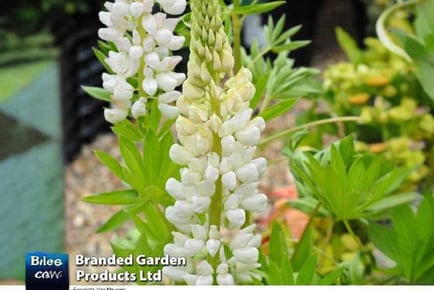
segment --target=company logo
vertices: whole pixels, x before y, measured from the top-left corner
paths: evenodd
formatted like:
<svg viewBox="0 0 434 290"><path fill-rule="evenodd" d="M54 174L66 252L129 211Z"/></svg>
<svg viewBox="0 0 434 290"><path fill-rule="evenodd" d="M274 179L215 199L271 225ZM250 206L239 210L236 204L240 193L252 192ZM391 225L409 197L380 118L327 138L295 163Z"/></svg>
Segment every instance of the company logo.
<svg viewBox="0 0 434 290"><path fill-rule="evenodd" d="M62 253L31 252L26 254L26 290L68 290L69 288L68 254Z"/></svg>

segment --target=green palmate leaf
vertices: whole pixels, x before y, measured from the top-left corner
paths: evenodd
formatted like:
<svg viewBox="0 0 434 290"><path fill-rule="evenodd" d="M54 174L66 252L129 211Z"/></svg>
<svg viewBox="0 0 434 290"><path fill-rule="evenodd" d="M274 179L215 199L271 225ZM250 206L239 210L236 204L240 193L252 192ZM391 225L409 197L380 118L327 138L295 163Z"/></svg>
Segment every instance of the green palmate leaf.
<svg viewBox="0 0 434 290"><path fill-rule="evenodd" d="M157 167L159 172L158 174L159 178L157 181L157 185L164 189L166 181L171 177L177 178L179 174L179 166L170 160L169 153L170 149L174 142L172 134L168 133L161 137L159 141L160 151L162 157L159 162L159 167Z"/></svg>
<svg viewBox="0 0 434 290"><path fill-rule="evenodd" d="M426 1L422 1L415 6L416 10L416 14L417 16L414 25L417 35L422 39L426 39L427 36L434 34L434 0L427 0Z"/></svg>
<svg viewBox="0 0 434 290"><path fill-rule="evenodd" d="M149 119L148 123L151 128L154 132L157 132L160 124L161 117L161 113L158 107L158 101L156 100L152 100L152 99L148 101L148 104L151 109L149 114L147 116Z"/></svg>
<svg viewBox="0 0 434 290"><path fill-rule="evenodd" d="M142 234L138 241L136 245L135 252L135 256L142 255L149 257L160 257L164 256L164 246L166 241L160 241L156 243L151 243L154 241L146 241L148 238L146 233L142 233ZM145 273L150 272L155 273L164 266L160 264L156 264L158 265L153 265L139 266L139 269ZM141 284L161 284L161 282L155 281L145 281L147 282L141 281Z"/></svg>
<svg viewBox="0 0 434 290"><path fill-rule="evenodd" d="M286 43L281 45L275 46L272 48L272 52L277 53L279 53L285 51L290 51L295 50L299 48L303 47L311 43L311 41L289 41Z"/></svg>
<svg viewBox="0 0 434 290"><path fill-rule="evenodd" d="M422 283L430 284L434 283L434 276L430 275L434 272L434 199L432 194L426 194L423 199L416 213L407 205L398 207L392 210L391 218L392 220L392 227L387 227L372 223L369 224L369 234L370 238L379 249L390 258L396 262L394 271L398 276L402 275L408 279L410 283Z"/></svg>
<svg viewBox="0 0 434 290"><path fill-rule="evenodd" d="M113 50L113 46L108 43L104 41L99 40L97 41L98 47L104 55L108 55L109 51Z"/></svg>
<svg viewBox="0 0 434 290"><path fill-rule="evenodd" d="M278 223L274 223L272 229L269 245L269 257L268 278L267 283L273 285L294 285L294 276L292 267L291 262L289 258L288 248L286 243L285 236L282 229Z"/></svg>
<svg viewBox="0 0 434 290"><path fill-rule="evenodd" d="M355 156L354 141L353 136L349 135L340 140L336 145L339 150L340 154L345 162L351 162L353 161Z"/></svg>
<svg viewBox="0 0 434 290"><path fill-rule="evenodd" d="M345 183L345 191L347 192L354 193L354 194L365 191L362 188L365 182L365 178L366 170L364 164L363 158L359 158L354 161L354 162L349 169L347 179ZM365 198L366 197L362 195L359 199L360 200Z"/></svg>
<svg viewBox="0 0 434 290"><path fill-rule="evenodd" d="M328 148L313 155L309 153L292 154L291 166L301 198L296 202L291 204L303 210L311 212L316 200L320 202L326 210L338 218L347 220L371 217L388 209L386 205L388 201L392 207L409 201L415 195L408 195L384 200L396 190L412 170L407 168L390 169L391 162L383 160L377 160L369 155L354 152L354 145L352 139L347 137L333 144Z"/></svg>
<svg viewBox="0 0 434 290"><path fill-rule="evenodd" d="M317 95L323 92L322 83L317 80L311 77L311 76L307 76L301 80L298 81L292 85L291 86L290 90L286 92L286 95L293 96L302 96Z"/></svg>
<svg viewBox="0 0 434 290"><path fill-rule="evenodd" d="M129 169L132 174L130 177L136 180L140 186L137 190L143 190L144 184L149 184L149 176L146 175L146 171L144 166L142 157L136 146L132 142L125 138L121 136L119 139L119 144L122 157L125 163ZM125 170L123 175L126 176Z"/></svg>
<svg viewBox="0 0 434 290"><path fill-rule="evenodd" d="M107 58L106 54L104 54L101 50L94 48L92 48L95 55L98 60L103 66L106 71L110 74L112 74L114 73L108 64L106 63L105 59Z"/></svg>
<svg viewBox="0 0 434 290"><path fill-rule="evenodd" d="M84 197L82 200L86 202L99 204L116 205L130 205L139 203L141 201L136 190L130 189L125 190L121 190L101 193Z"/></svg>
<svg viewBox="0 0 434 290"><path fill-rule="evenodd" d="M409 203L415 200L419 195L418 193L405 193L401 194L397 194L389 196L386 197L377 202L373 203L373 204L366 208L366 214L369 215L373 215L377 214L386 210L392 209L397 206L404 204Z"/></svg>
<svg viewBox="0 0 434 290"><path fill-rule="evenodd" d="M411 36L409 36L399 32L395 33L401 40L403 42L404 48L407 53L412 59L415 65L418 78L422 86L431 99L434 100L434 82L432 81L432 77L434 74L434 50L428 50L426 46L422 42ZM434 38L434 30L432 34Z"/></svg>
<svg viewBox="0 0 434 290"><path fill-rule="evenodd" d="M129 221L129 216L122 210L120 210L117 212L108 219L103 225L99 227L97 231L98 233L102 233L112 231L117 229Z"/></svg>
<svg viewBox="0 0 434 290"><path fill-rule="evenodd" d="M313 246L312 231L310 225L309 227L305 229L301 238L299 242L297 243L292 256L291 261L293 268L295 272L300 272L304 265L306 261L306 257L310 257L313 256Z"/></svg>
<svg viewBox="0 0 434 290"><path fill-rule="evenodd" d="M278 21L275 26L272 17L269 17L267 25L265 28L265 33L267 40L270 45L274 45L274 44L281 34L283 30L285 22L285 16L282 16Z"/></svg>
<svg viewBox="0 0 434 290"><path fill-rule="evenodd" d="M166 220L164 213L164 211L162 212L158 207L156 203L148 202L143 209L144 214L149 225L153 228L153 232L158 232L160 236L159 239L160 240L168 242L171 238L171 233L170 228L165 220Z"/></svg>
<svg viewBox="0 0 434 290"><path fill-rule="evenodd" d="M280 34L280 35L276 40L275 42L278 43L282 43L288 40L289 39L301 30L302 26L303 25L297 25L295 26ZM283 14L282 18L284 22L285 19L285 16Z"/></svg>
<svg viewBox="0 0 434 290"><path fill-rule="evenodd" d="M146 167L147 173L149 177L149 182L153 187L148 187L147 191L152 191L152 200L157 201L165 205L169 205L172 201L171 197L165 192L165 182L171 177L178 177L179 166L170 160L169 154L170 148L174 143L172 133L168 132L162 136L157 136L153 131L149 130L145 138L145 142L143 148L143 161Z"/></svg>
<svg viewBox="0 0 434 290"><path fill-rule="evenodd" d="M374 184L372 188L373 198L374 201L378 200L380 197L391 193L399 187L404 180L415 168L398 168L389 173L386 174L379 178L379 180Z"/></svg>
<svg viewBox="0 0 434 290"><path fill-rule="evenodd" d="M145 181L142 179L136 174L132 173L130 169L127 167L122 167L123 180L128 184L132 186L133 188L138 190L138 191L142 192L145 186Z"/></svg>
<svg viewBox="0 0 434 290"><path fill-rule="evenodd" d="M338 42L340 46L344 51L348 59L353 63L357 63L362 60L363 55L362 51L358 48L356 41L346 32L341 28L337 26L336 30L336 34Z"/></svg>
<svg viewBox="0 0 434 290"><path fill-rule="evenodd" d="M250 102L250 107L253 109L255 109L262 98L265 94L267 86L267 85L270 75L269 73L262 75L254 84L256 89L255 94L251 101Z"/></svg>
<svg viewBox="0 0 434 290"><path fill-rule="evenodd" d="M284 1L273 1L275 2L262 3L251 5L245 5L232 9L232 13L243 15L264 13L272 10L284 4L286 2Z"/></svg>
<svg viewBox="0 0 434 290"><path fill-rule="evenodd" d="M293 285L295 284L294 277L294 273L289 259L286 259L282 261L281 266L281 272L282 280L280 284L281 285Z"/></svg>
<svg viewBox="0 0 434 290"><path fill-rule="evenodd" d="M267 281L269 285L294 285L294 274L289 260L283 260L280 265L278 265L274 262L270 262L269 270L268 275L268 279Z"/></svg>
<svg viewBox="0 0 434 290"><path fill-rule="evenodd" d="M273 223L272 230L270 238L269 247L269 254L270 262L272 262L276 264L277 265L281 265L283 260L288 260L288 252L284 234L279 224L277 223Z"/></svg>
<svg viewBox="0 0 434 290"><path fill-rule="evenodd" d="M136 142L141 140L143 138L142 137L138 128L132 124L132 122L128 120L123 121L115 124L112 128L113 131L117 136L122 137L132 142Z"/></svg>
<svg viewBox="0 0 434 290"><path fill-rule="evenodd" d="M156 241L161 237L159 233L159 230L154 228L151 223L146 220L144 220L136 214L131 212L127 211L127 213L132 221L133 221L137 229L141 234L144 233L148 235L148 240L151 240Z"/></svg>
<svg viewBox="0 0 434 290"><path fill-rule="evenodd" d="M143 206L140 202L138 205L132 205L120 210L117 212L102 225L97 231L98 233L102 233L115 230L122 226L123 225L130 220L130 217L128 213L127 215L127 211L135 213L137 213L141 211Z"/></svg>
<svg viewBox="0 0 434 290"><path fill-rule="evenodd" d="M162 160L169 156L163 156L158 136L152 131L149 129L144 140L143 153L143 160L146 167L148 169L147 172L149 175L149 184L158 184L160 165Z"/></svg>
<svg viewBox="0 0 434 290"><path fill-rule="evenodd" d="M299 271L297 276L296 285L309 285L313 284L313 282L316 270L317 262L318 262L317 255L310 255L309 258L305 259L305 261Z"/></svg>
<svg viewBox="0 0 434 290"><path fill-rule="evenodd" d="M277 117L282 115L288 111L292 109L298 100L299 99L291 99L283 101L282 101L268 108L259 115L266 121L269 121Z"/></svg>
<svg viewBox="0 0 434 290"><path fill-rule="evenodd" d="M271 262L269 266L268 280L267 281L269 285L283 285L282 281L283 279L281 272L281 267L276 264L277 263Z"/></svg>
<svg viewBox="0 0 434 290"><path fill-rule="evenodd" d="M308 196L303 198L294 200L288 201L288 204L293 207L298 209L303 212L309 214L314 214L316 206L317 206L318 202L318 200L310 196ZM328 217L332 216L331 215L331 214L328 210L321 206L317 214L321 216Z"/></svg>
<svg viewBox="0 0 434 290"><path fill-rule="evenodd" d="M111 93L108 92L102 88L89 86L81 86L81 87L86 93L95 98L103 101L110 102L111 102Z"/></svg>
<svg viewBox="0 0 434 290"><path fill-rule="evenodd" d="M97 150L95 150L95 153L100 161L114 174L121 179L124 180L123 172L122 167L118 161L114 158L108 154L103 151Z"/></svg>
<svg viewBox="0 0 434 290"><path fill-rule="evenodd" d="M319 285L332 285L337 283L337 281L341 275L343 269L339 268L334 271L328 274L319 280Z"/></svg>
<svg viewBox="0 0 434 290"><path fill-rule="evenodd" d="M335 182L345 182L347 179L346 169L346 165L341 154L338 151L335 145L331 144L331 165L332 169L336 172L338 178Z"/></svg>

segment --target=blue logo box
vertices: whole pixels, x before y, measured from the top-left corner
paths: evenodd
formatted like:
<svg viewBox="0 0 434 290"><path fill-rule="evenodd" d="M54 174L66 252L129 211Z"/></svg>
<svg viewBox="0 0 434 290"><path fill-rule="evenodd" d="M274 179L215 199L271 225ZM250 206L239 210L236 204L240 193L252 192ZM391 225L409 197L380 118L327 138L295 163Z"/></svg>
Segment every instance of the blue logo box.
<svg viewBox="0 0 434 290"><path fill-rule="evenodd" d="M26 290L69 290L69 261L68 254L62 253L28 252L26 256Z"/></svg>

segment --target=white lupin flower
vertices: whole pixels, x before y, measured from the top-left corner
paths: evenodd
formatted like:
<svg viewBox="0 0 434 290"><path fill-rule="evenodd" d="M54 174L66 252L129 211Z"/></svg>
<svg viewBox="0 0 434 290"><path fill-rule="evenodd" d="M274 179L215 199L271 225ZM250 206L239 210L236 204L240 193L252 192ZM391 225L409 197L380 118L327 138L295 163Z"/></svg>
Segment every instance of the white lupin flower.
<svg viewBox="0 0 434 290"><path fill-rule="evenodd" d="M245 248L235 249L233 252L233 254L235 258L242 263L247 264L251 264L257 262L258 257L259 253L257 248L253 247L247 247Z"/></svg>
<svg viewBox="0 0 434 290"><path fill-rule="evenodd" d="M183 189L185 188L184 187L181 182L180 182L173 178L169 178L166 183L165 189L172 197L178 200L182 200L185 199L185 195Z"/></svg>
<svg viewBox="0 0 434 290"><path fill-rule="evenodd" d="M188 274L189 273L184 273L184 275L180 277L188 284L186 285L197 285L198 275ZM172 278L173 280L178 281L174 279L177 278L172 276L173 274L169 272L169 274L166 270L166 273L163 269L163 273L168 276Z"/></svg>
<svg viewBox="0 0 434 290"><path fill-rule="evenodd" d="M204 241L200 239L188 239L185 244L185 248L189 250L190 251L190 255L194 255L200 251L205 247Z"/></svg>
<svg viewBox="0 0 434 290"><path fill-rule="evenodd" d="M195 195L192 199L193 206L196 213L202 213L206 211L211 203L211 201L210 197L206 196L202 196Z"/></svg>
<svg viewBox="0 0 434 290"><path fill-rule="evenodd" d="M186 5L186 1L184 0L157 0L157 1L162 7L165 12L174 15L178 15L182 13L185 9Z"/></svg>
<svg viewBox="0 0 434 290"><path fill-rule="evenodd" d="M147 112L146 105L147 99L143 97L141 97L132 105L131 110L131 112L134 118L137 119L140 117L145 116Z"/></svg>
<svg viewBox="0 0 434 290"><path fill-rule="evenodd" d="M229 171L224 174L223 174L222 178L222 182L224 186L226 186L229 190L233 190L235 189L237 184L237 180L235 172L231 171Z"/></svg>
<svg viewBox="0 0 434 290"><path fill-rule="evenodd" d="M168 119L174 119L178 116L179 112L179 111L176 107L166 104L159 103L158 106L159 109L163 116L164 116Z"/></svg>
<svg viewBox="0 0 434 290"><path fill-rule="evenodd" d="M177 86L181 85L185 78L184 74L172 72L182 58L178 56L170 56L170 52L182 48L185 39L181 36L172 35L174 30L180 18L168 18L164 12L152 13L156 1L162 10L173 15L179 15L184 11L186 4L185 0L163 0L159 1L149 0L114 0L114 2L105 2L104 6L107 10L99 13L99 19L106 27L99 29L98 34L101 39L114 43L118 51L109 51L105 61L113 73L112 75L103 73L103 88L111 93L113 101L128 101L134 106L126 108L120 108L113 102L113 109L122 109L122 111L109 111L105 112L106 119L113 123L119 122L126 118L131 109L131 116L135 118L141 117L146 113L143 98L162 95L173 92ZM179 93L171 95L171 100L159 101L158 107L166 118L175 118L178 114L178 109L169 104L177 101L173 96L179 97ZM133 88L128 82L128 78L138 74L139 69L143 70L144 78L140 79L139 88ZM122 102L123 106L128 103Z"/></svg>
<svg viewBox="0 0 434 290"><path fill-rule="evenodd" d="M194 155L186 149L183 147L177 144L174 144L170 149L169 155L172 160L176 163L180 165L185 165L189 163L194 157Z"/></svg>
<svg viewBox="0 0 434 290"><path fill-rule="evenodd" d="M172 280L177 281L183 281L187 274L188 276L188 271L185 269L181 267L175 266L165 266L162 271L164 275L170 277Z"/></svg>
<svg viewBox="0 0 434 290"><path fill-rule="evenodd" d="M227 263L221 263L217 268L216 273L217 271L217 283L220 285L233 285L234 283L234 279L232 275L228 273L229 269L229 267Z"/></svg>
<svg viewBox="0 0 434 290"><path fill-rule="evenodd" d="M207 250L211 257L214 257L218 251L220 247L221 243L219 240L215 239L209 239L206 244L206 246Z"/></svg>
<svg viewBox="0 0 434 290"><path fill-rule="evenodd" d="M116 108L106 109L108 108L104 109L104 116L107 121L114 124L119 122L123 120L127 117L128 113L126 110Z"/></svg>
<svg viewBox="0 0 434 290"><path fill-rule="evenodd" d="M264 194L254 194L254 195L244 198L241 202L242 207L247 210L249 211L256 212L261 212L265 210L267 203L267 196Z"/></svg>
<svg viewBox="0 0 434 290"><path fill-rule="evenodd" d="M247 213L261 212L267 206L267 197L258 191L258 180L266 169L266 159L253 157L266 123L260 116L252 119L253 113L249 103L255 92L250 71L243 68L234 76L230 76L234 63L231 48L223 28L217 0L191 0L192 22L190 56L188 67L188 78L183 84L183 95L171 98L161 97L161 104L169 105L175 99L179 115L176 120L176 127L179 143L172 146L169 153L172 160L183 167L180 171L180 182L172 178L167 181L166 188L169 194L176 199L174 206L166 208L166 217L179 231L174 236L174 245L186 249L190 247L195 254L189 256L189 269L182 278L189 285L208 285L212 284L229 285L253 281L259 277L252 271L259 267L258 256L261 236L254 233L255 225L247 225ZM161 15L145 18L142 24L158 45L168 45L167 30L172 31L172 27L161 25ZM159 53L160 66L156 59L152 62L154 75L149 74L149 79L155 79L160 90L173 90L175 83L171 78L177 79L172 72L167 73L161 67L164 57ZM167 7L175 7L179 0L157 0L167 13ZM231 241L227 241L220 235L229 229L236 234ZM225 246L229 246L234 256L227 258L224 250ZM168 272L167 276L175 280L180 278L176 274ZM194 240L194 245L189 246L184 238L178 238L188 236L187 241ZM178 212L182 206L189 214L182 215ZM165 251L166 255L173 249L169 247ZM164 79L164 86L160 85L160 79Z"/></svg>
<svg viewBox="0 0 434 290"><path fill-rule="evenodd" d="M230 209L226 212L226 216L229 222L229 224L228 226L232 228L239 228L245 223L246 219L246 215L245 210L238 208L234 209Z"/></svg>

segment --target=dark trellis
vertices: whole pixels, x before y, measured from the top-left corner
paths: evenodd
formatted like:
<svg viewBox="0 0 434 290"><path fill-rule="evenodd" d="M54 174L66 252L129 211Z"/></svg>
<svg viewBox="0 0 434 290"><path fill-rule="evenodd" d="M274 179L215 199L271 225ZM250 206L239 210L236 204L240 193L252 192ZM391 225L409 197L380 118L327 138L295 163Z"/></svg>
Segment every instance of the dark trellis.
<svg viewBox="0 0 434 290"><path fill-rule="evenodd" d="M67 162L71 161L79 151L82 145L93 140L99 132L108 131L109 126L105 121L103 115L103 107L108 104L92 98L81 89L81 85L97 86L101 86L101 74L103 71L103 67L96 59L91 48L96 45L97 33L96 27L92 28L82 28L68 37L61 43L62 49L60 65L61 65L61 83L63 127L64 157Z"/></svg>

